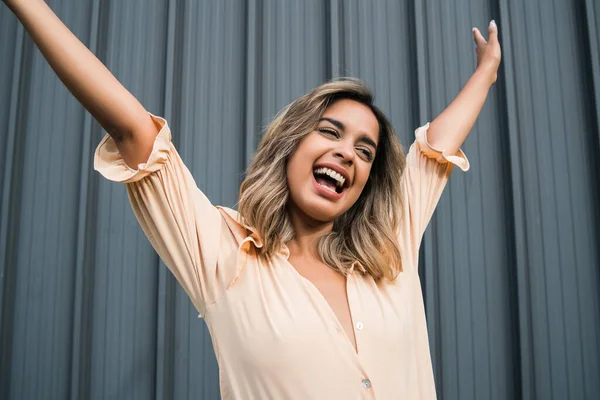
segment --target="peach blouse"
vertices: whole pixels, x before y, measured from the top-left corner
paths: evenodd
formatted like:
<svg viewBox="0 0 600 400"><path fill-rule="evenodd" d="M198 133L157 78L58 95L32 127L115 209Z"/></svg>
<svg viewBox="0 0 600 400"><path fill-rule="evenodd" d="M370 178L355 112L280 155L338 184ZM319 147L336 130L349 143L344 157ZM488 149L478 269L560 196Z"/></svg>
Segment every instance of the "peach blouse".
<svg viewBox="0 0 600 400"><path fill-rule="evenodd" d="M97 148L94 162L96 170L109 180L125 183L133 210L142 228L156 251L175 276L208 326L219 366L222 399L298 400L323 399L434 399L436 395L428 342L424 307L417 267L421 239L455 163L465 172L470 165L461 150L457 156L449 156L429 146L426 137L428 125L417 129L415 143L410 147L403 179L403 217L399 237L404 270L394 282L378 282L354 270L347 277L347 293L357 346L356 352L328 303L314 285L300 275L288 261L289 251L286 246L267 264L257 257L256 249L262 246L261 239L253 229L239 222L237 212L229 208L214 206L200 190L171 142L171 132L165 120L152 116L160 128L150 158L135 170L128 167L120 156L112 138L106 135Z"/></svg>

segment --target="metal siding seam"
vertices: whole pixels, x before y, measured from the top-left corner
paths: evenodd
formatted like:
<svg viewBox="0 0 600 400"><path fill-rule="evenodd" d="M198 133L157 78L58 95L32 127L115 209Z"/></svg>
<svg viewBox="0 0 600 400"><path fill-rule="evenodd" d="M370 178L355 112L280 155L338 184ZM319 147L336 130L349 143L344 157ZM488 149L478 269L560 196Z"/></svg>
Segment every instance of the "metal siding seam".
<svg viewBox="0 0 600 400"><path fill-rule="evenodd" d="M171 398L173 394L173 375L174 371L173 358L174 337L173 330L174 324L175 288L174 279L161 259L157 256L158 271L158 293L156 307L157 316L156 323L156 347L155 382L154 395L155 399ZM167 28L165 74L164 80L165 90L163 108L163 115L167 121L171 121L173 114L173 97L175 52L177 3L175 0L170 0L168 4L167 17Z"/></svg>
<svg viewBox="0 0 600 400"><path fill-rule="evenodd" d="M245 169L249 167L254 153L257 135L256 129L262 129L257 124L257 115L261 115L259 105L262 104L259 100L259 89L261 85L261 74L257 67L258 63L256 59L260 59L259 48L260 35L258 34L260 26L259 19L260 0L250 0L246 5L246 30L247 34L245 36L246 42L245 46L246 50L245 55L246 74L245 95L245 127L244 142Z"/></svg>
<svg viewBox="0 0 600 400"><path fill-rule="evenodd" d="M518 119L515 76L512 54L506 50L503 54L503 74L506 99L506 116L508 123L508 132L510 167L510 173L512 185L512 203L514 218L513 222L514 230L515 267L516 271L518 298L519 330L519 342L521 370L521 397L525 399L535 398L535 391L532 354L531 319L530 291L527 258L525 230L525 220L523 200L524 192L521 168L521 158L518 134ZM500 35L505 48L513 49L510 24L510 11L509 0L499 0L499 5L501 25Z"/></svg>
<svg viewBox="0 0 600 400"><path fill-rule="evenodd" d="M586 0L584 7L586 18L587 37L589 46L588 52L590 57L591 65L591 74L593 82L593 97L595 116L594 123L597 137L595 138L597 146L596 151L600 150L600 39L600 27L598 24L600 21L600 15L596 14L600 12L600 8L596 8L594 4L598 4L597 0ZM587 379L590 375L584 365L585 374L584 379L584 391L586 391L591 387L589 393L592 393L598 386L597 380ZM600 354L597 353L587 358L599 357L596 360L600 360ZM590 385L590 381L595 383L594 387ZM596 223L599 222L598 216L596 216ZM599 187L594 191L598 194ZM596 324L596 332L598 328Z"/></svg>
<svg viewBox="0 0 600 400"><path fill-rule="evenodd" d="M10 377L11 361L10 352L7 357L3 350L13 351L11 342L13 327L12 318L14 303L14 287L5 289L8 282L8 277L13 277L8 265L10 260L9 253L9 226L14 223L16 215L10 216L13 188L13 167L16 159L15 155L16 149L16 133L18 122L18 107L20 98L21 74L23 60L24 30L22 25L18 23L16 30L16 38L13 68L13 78L11 88L10 106L4 165L5 163L3 182L0 218L0 246L2 257L0 261L0 353L4 359L0 361L0 376ZM10 395L10 379L0 386L0 397L6 398ZM10 306L12 311L7 314L4 310ZM8 318L12 320L6 322Z"/></svg>
<svg viewBox="0 0 600 400"><path fill-rule="evenodd" d="M274 18L268 22L274 26L275 38L273 46L273 64L275 71L273 78L273 83L274 103L276 107L272 112L278 112L281 108L286 106L290 102L291 98L288 81L289 77L290 63L290 52L287 45L289 42L292 47L296 44L292 42L292 38L288 36L287 27L283 27L286 8L286 2L280 2L276 1L274 8Z"/></svg>
<svg viewBox="0 0 600 400"><path fill-rule="evenodd" d="M75 276L74 281L73 318L72 327L71 366L70 399L75 400L85 396L89 387L89 349L85 348L86 332L89 336L89 331L85 325L90 322L86 317L90 312L85 306L91 303L85 299L91 296L93 287L83 288L86 284L85 276L86 246L87 217L89 210L89 203L88 199L90 187L90 165L92 161L90 156L92 129L92 116L86 111L82 111L85 113L84 120L81 156L78 211ZM90 17L91 23L90 29L89 48L94 54L97 50L100 7L99 0L94 0ZM84 360L88 361L83 366Z"/></svg>
<svg viewBox="0 0 600 400"><path fill-rule="evenodd" d="M4 292L4 287L8 249L8 237L9 211L11 200L10 196L11 192L12 176L16 143L16 129L18 114L19 92L23 52L24 31L22 25L18 23L13 68L13 77L11 89L11 95L7 139L5 153L3 185L3 193L0 219L0 249L2 249L3 258L0 263L0 331L2 331L2 324Z"/></svg>
<svg viewBox="0 0 600 400"><path fill-rule="evenodd" d="M562 359L563 371L559 375L561 388L569 398L580 398L585 388L583 369L583 354L575 350L581 343L580 321L570 321L570 317L578 320L579 304L572 310L571 279L577 281L578 267L570 271L560 267L568 259L574 260L575 267L579 264L575 252L575 237L574 232L563 226L572 226L573 216L573 203L571 182L568 182L566 193L560 190L562 181L566 178L561 172L571 175L573 165L569 161L570 156L566 139L559 135L552 135L549 141L554 160L564 159L564 165L559 161L552 162L552 187L555 204L554 217L557 229L555 235L557 246L557 254L559 262L553 275L552 286L559 288L558 296L561 312L560 336L562 337L559 353ZM555 27L552 31L553 36L549 38L552 45L552 51L546 51L551 55L556 54L556 63L545 63L546 76L557 77L550 82L557 82L556 85L548 85L549 95L547 101L549 114L548 119L550 126L563 126L563 132L567 131L569 110L565 108L565 101L552 102L552 98L563 99L571 98L567 83L563 82L565 67L561 61L568 57L560 50L565 39L574 44L577 39L575 35L565 37L560 34L561 29L570 28L569 18L557 20L557 15L568 15L568 10L565 3L553 1L548 5ZM554 86L558 92L558 96L551 95ZM578 357L582 357L580 362L576 362ZM542 26L552 25L547 23ZM578 340L572 340L575 336ZM553 348L558 349L558 345Z"/></svg>
<svg viewBox="0 0 600 400"><path fill-rule="evenodd" d="M344 4L336 0L332 0L326 4L329 7L328 12L330 18L329 31L329 39L326 46L329 46L329 51L325 50L329 57L329 71L327 71L327 79L329 79L341 76L343 55L342 54L343 45L342 34L342 18L340 18L340 7Z"/></svg>
<svg viewBox="0 0 600 400"><path fill-rule="evenodd" d="M590 47L589 52L591 60L591 68L593 83L594 102L595 104L596 128L600 130L600 49L600 43L599 39L600 35L600 27L597 26L596 21L596 10L592 0L585 0L585 10L589 43ZM597 129L598 140L600 143L600 131Z"/></svg>
<svg viewBox="0 0 600 400"><path fill-rule="evenodd" d="M224 47L219 43L219 39L223 38L226 44L228 41L226 26L226 17L224 9L224 2L216 2L215 5L216 10L212 20L215 25L214 30L219 35L215 39L216 45L211 45L214 49L214 53L211 59L211 74L212 78L209 82L209 95L212 100L209 104L212 123L210 126L220 129L209 129L210 133L217 132L222 129L222 104L224 92L222 84L225 75L223 66L224 62ZM209 162L208 166L211 170L214 166L219 174L211 173L207 174L207 179L210 181L211 193L214 202L218 203L222 203L222 193L223 167L219 166L221 159L220 154L222 154L223 138L223 134L208 134L209 148L208 158Z"/></svg>

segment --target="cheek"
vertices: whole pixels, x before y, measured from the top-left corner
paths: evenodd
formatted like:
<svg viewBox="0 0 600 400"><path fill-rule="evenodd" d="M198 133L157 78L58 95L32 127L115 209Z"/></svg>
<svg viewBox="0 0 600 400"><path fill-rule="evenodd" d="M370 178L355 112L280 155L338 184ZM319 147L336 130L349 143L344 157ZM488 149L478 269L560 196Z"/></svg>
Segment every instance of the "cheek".
<svg viewBox="0 0 600 400"><path fill-rule="evenodd" d="M286 174L289 190L300 190L299 186L306 182L312 173L312 166L319 155L321 150L319 146L318 137L312 134L309 134L300 141L297 148L288 160L286 167Z"/></svg>
<svg viewBox="0 0 600 400"><path fill-rule="evenodd" d="M295 152L290 158L287 163L286 168L286 176L289 187L299 181L299 177L300 173L304 168L303 167L302 157L298 157L299 153Z"/></svg>
<svg viewBox="0 0 600 400"><path fill-rule="evenodd" d="M348 194L347 199L348 204L346 205L347 209L351 208L358 200L363 192L365 188L366 184L366 182L364 182L360 185L355 182L355 184L351 190Z"/></svg>
<svg viewBox="0 0 600 400"><path fill-rule="evenodd" d="M290 193L291 194L295 193L298 189L300 182L299 178L297 173L294 173L294 165L289 163L286 169L286 177L288 189Z"/></svg>
<svg viewBox="0 0 600 400"><path fill-rule="evenodd" d="M355 180L354 184L355 188L362 192L368 180L370 179L371 165L366 165L361 168L357 168L356 171Z"/></svg>
<svg viewBox="0 0 600 400"><path fill-rule="evenodd" d="M299 154L297 153L289 159L286 169L286 178L289 195L289 199L296 204L300 199L302 193L306 191L306 185L308 178L306 171L311 169L307 167L307 162L301 157L294 157Z"/></svg>

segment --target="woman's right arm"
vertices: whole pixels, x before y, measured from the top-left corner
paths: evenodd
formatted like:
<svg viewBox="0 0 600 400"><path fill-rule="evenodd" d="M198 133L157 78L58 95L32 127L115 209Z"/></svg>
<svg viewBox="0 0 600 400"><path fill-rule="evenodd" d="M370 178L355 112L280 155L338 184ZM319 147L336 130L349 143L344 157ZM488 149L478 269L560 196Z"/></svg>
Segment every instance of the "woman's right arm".
<svg viewBox="0 0 600 400"><path fill-rule="evenodd" d="M131 167L135 169L137 165L146 161L151 152L158 129L144 107L78 39L60 20L43 0L5 0L5 2L18 18L52 68L67 88L113 138L124 161Z"/></svg>
<svg viewBox="0 0 600 400"><path fill-rule="evenodd" d="M199 312L203 315L207 304L212 304L221 298L238 273L237 254L240 242L245 239L246 229L225 211L214 207L209 200L198 188L191 173L184 163L171 141L171 132L165 119L151 116L137 100L125 89L96 57L72 34L42 0L4 0L23 24L51 66L70 91L106 130L111 135L103 138L95 153L94 164L96 170L109 180L126 183L129 197L133 210L142 228L155 249L189 295Z"/></svg>

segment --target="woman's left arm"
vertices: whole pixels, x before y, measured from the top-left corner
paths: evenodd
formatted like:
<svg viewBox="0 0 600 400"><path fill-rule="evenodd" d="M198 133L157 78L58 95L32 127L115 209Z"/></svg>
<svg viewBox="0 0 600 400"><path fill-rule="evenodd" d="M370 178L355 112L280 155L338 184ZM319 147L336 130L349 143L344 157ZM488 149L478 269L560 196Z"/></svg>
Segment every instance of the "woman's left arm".
<svg viewBox="0 0 600 400"><path fill-rule="evenodd" d="M489 90L497 78L497 72L501 58L501 50L498 38L498 29L494 21L491 22L488 28L488 41L486 41L478 29L473 27L474 40L477 46L477 69L458 95L446 109L436 118L431 122L427 134L428 143L434 148L443 151L448 155L455 155L471 130L485 102Z"/></svg>

